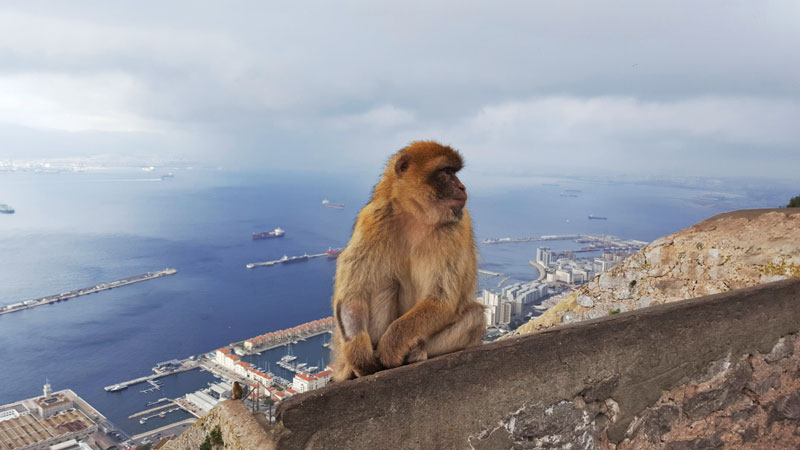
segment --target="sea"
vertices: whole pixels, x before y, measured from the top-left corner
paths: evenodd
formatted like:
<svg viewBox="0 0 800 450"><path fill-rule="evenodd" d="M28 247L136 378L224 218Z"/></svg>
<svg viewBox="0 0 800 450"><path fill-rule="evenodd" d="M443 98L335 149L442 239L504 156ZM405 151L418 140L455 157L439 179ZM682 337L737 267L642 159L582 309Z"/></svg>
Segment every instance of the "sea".
<svg viewBox="0 0 800 450"><path fill-rule="evenodd" d="M28 310L0 316L0 405L37 396L47 381L57 390L70 388L131 436L190 417L180 410L142 424L128 416L148 408L145 404L163 397L178 397L217 380L200 369L164 377L161 390L143 393L148 384L137 385L120 392L106 392L102 387L149 374L156 363L205 353L246 338L330 316L335 259L319 258L293 264L247 269L247 263L322 252L347 245L357 211L369 200L371 178L263 172L230 172L212 169L174 169L174 178L161 179L162 172L127 168L77 172L48 173L0 172L0 201L17 209L14 215L0 215L0 304L9 304L91 286L169 267L178 269L176 274ZM510 282L535 280L538 272L529 264L541 242L493 245L479 243L486 238L537 236L543 234L606 234L648 242L724 211L780 205L797 193L780 186L744 190L657 182L627 182L561 177L531 177L504 184L478 174L464 175L483 270L505 273ZM291 349L301 362L322 367L329 359L325 334L298 343ZM290 379L275 362L290 349L280 347L250 358L251 362ZM253 241L250 234L280 227L287 231L283 238ZM574 242L547 242L554 249L574 248ZM492 287L499 279L481 275L481 287ZM344 209L324 208L321 201L346 204ZM589 220L588 215L601 215L608 220Z"/></svg>

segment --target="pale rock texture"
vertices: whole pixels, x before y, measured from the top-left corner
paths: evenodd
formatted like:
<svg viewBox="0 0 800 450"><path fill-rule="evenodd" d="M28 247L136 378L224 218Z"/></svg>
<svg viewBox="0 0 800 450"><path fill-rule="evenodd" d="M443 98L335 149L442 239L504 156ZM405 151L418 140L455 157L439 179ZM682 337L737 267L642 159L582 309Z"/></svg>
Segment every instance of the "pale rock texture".
<svg viewBox="0 0 800 450"><path fill-rule="evenodd" d="M800 207L765 210L747 210L721 214L673 234L656 240L609 271L592 280L577 290L559 298L556 306L518 329L519 334L544 329L555 325L571 323L665 303L708 295L779 280L800 276Z"/></svg>

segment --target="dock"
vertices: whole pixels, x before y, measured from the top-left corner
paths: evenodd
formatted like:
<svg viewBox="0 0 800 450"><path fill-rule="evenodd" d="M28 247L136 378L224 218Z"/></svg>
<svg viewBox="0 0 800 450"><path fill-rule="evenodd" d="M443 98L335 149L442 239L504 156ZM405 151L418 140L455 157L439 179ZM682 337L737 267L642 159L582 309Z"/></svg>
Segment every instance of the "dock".
<svg viewBox="0 0 800 450"><path fill-rule="evenodd" d="M279 260L260 262L249 263L244 266L248 269L252 269L258 267L265 267L274 265L305 261L309 259L323 257L328 256L328 253L321 253L319 254L311 254L313 255L306 254L298 256L290 257L285 256Z"/></svg>
<svg viewBox="0 0 800 450"><path fill-rule="evenodd" d="M128 416L129 420L137 417L142 416L167 408L171 406L178 405L171 400L168 401L170 402L147 410L141 411L132 415Z"/></svg>
<svg viewBox="0 0 800 450"><path fill-rule="evenodd" d="M157 379L162 377L195 369L200 367L199 362L184 360L181 368L177 370L149 375L111 385L104 388L105 391L110 392L116 392L137 384L146 382L151 383L152 387L147 390L158 390L153 388L157 385L152 382Z"/></svg>
<svg viewBox="0 0 800 450"><path fill-rule="evenodd" d="M169 268L159 271L151 272L97 285L81 289L66 292L4 306L0 306L0 315L24 310L36 307L68 300L74 298L141 282L177 273L177 270L173 268Z"/></svg>

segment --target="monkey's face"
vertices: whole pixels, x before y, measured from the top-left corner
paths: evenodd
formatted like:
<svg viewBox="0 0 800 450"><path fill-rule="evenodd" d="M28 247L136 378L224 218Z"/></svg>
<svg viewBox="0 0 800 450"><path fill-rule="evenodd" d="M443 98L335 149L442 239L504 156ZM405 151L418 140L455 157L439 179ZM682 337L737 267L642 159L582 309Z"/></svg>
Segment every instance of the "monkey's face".
<svg viewBox="0 0 800 450"><path fill-rule="evenodd" d="M467 198L466 189L456 174L464 165L459 153L450 148L431 141L419 141L410 145L396 154L393 165L387 167L386 177L391 181L393 199L406 211L410 212L418 219L429 225L459 222L462 218Z"/></svg>
<svg viewBox="0 0 800 450"><path fill-rule="evenodd" d="M433 189L437 209L441 211L445 222L459 221L462 217L467 198L466 188L456 175L458 167L446 165L437 168L431 172L427 180L427 184Z"/></svg>

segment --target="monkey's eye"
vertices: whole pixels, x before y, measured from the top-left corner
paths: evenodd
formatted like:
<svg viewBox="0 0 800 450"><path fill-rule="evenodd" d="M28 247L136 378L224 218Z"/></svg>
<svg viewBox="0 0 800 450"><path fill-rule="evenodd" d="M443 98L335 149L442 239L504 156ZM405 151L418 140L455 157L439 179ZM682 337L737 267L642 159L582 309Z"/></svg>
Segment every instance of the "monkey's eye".
<svg viewBox="0 0 800 450"><path fill-rule="evenodd" d="M457 172L456 171L454 168L450 167L446 167L442 169L443 173L447 174L448 175L453 175Z"/></svg>

